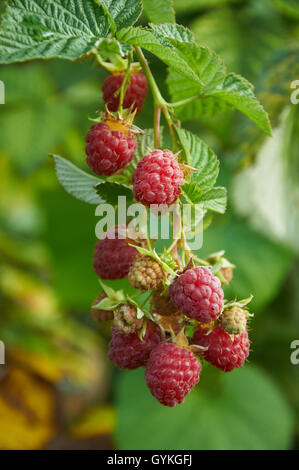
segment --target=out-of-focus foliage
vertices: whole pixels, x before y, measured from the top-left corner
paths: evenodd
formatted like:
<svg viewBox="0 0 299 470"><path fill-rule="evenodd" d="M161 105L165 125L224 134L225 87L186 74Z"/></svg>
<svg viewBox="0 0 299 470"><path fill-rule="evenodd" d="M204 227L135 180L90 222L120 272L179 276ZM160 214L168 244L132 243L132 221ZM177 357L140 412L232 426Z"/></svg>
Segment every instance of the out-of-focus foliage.
<svg viewBox="0 0 299 470"><path fill-rule="evenodd" d="M119 371L111 383L111 367L106 357L108 327L98 327L89 316L90 305L99 292L99 285L92 269L92 254L95 241L94 229L97 221L92 207L72 198L61 189L55 177L53 162L47 153L57 153L69 159L85 170L84 137L96 110L103 109L100 88L106 74L89 61L81 60L77 63L56 60L0 67L0 79L6 84L6 105L0 105L0 338L6 346L6 367L0 365L0 448L73 448L108 447L112 445L116 421L116 445L122 448L292 448L299 443L299 367L290 363L290 344L299 331L298 290L298 179L298 106L290 104L291 82L299 79L298 60L299 23L297 1L287 0L174 0L177 22L191 26L197 42L211 48L224 58L230 72L241 73L255 84L258 97L269 113L274 129L273 138L264 138L261 131L238 113L227 110L213 117L199 116L197 120L186 124L191 131L203 138L222 160L218 184L228 186L229 206L226 216L214 216L215 222L207 229L199 256L211 253L221 244L226 250L226 255L237 267L231 286L225 292L226 296L244 297L250 291L255 294L250 334L252 341L251 366L222 377L209 367L202 381L183 406L168 410L156 403L141 384L143 371L129 374ZM152 129L152 101L150 95L136 125ZM151 67L165 94L167 70L151 56ZM129 288L127 282L121 281L117 287Z"/></svg>
<svg viewBox="0 0 299 470"><path fill-rule="evenodd" d="M206 376L201 379L200 387L195 388L187 398L182 406L171 409L161 406L142 385L144 379L142 370L131 373L124 373L119 383L119 422L116 435L119 446L123 449L238 449L281 449L288 448L290 444L290 433L293 423L291 414L280 394L265 375L257 369L248 366L229 374L223 374L219 371L211 369L205 370ZM160 427L160 423L168 423L158 433L154 430ZM128 432L128 423L131 430L138 429L138 433ZM144 424L139 426L140 416L143 416ZM272 427L276 429L275 433L268 432Z"/></svg>

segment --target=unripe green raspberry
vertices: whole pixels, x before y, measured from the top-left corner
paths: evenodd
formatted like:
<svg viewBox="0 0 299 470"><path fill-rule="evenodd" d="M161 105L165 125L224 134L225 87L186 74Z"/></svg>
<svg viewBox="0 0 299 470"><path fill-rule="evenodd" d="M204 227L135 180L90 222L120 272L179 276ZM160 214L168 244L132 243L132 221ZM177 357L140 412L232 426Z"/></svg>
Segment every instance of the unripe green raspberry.
<svg viewBox="0 0 299 470"><path fill-rule="evenodd" d="M229 309L225 309L219 320L219 325L221 329L229 334L240 334L246 332L248 314L246 310L236 306Z"/></svg>
<svg viewBox="0 0 299 470"><path fill-rule="evenodd" d="M131 265L128 276L129 281L134 288L142 290L150 290L155 288L163 281L164 275L162 268L159 263L149 256L144 256L139 254L135 259L134 263Z"/></svg>
<svg viewBox="0 0 299 470"><path fill-rule="evenodd" d="M137 311L135 307L129 304L122 304L115 309L114 316L114 326L120 331L127 333L133 333L140 329L143 323L143 319L137 319Z"/></svg>

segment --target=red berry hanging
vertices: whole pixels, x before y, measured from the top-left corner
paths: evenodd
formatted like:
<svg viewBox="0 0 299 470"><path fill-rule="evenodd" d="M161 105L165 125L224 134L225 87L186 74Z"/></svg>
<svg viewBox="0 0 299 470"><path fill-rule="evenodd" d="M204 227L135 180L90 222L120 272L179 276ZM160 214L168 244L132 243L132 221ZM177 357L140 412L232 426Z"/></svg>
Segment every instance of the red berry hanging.
<svg viewBox="0 0 299 470"><path fill-rule="evenodd" d="M153 204L165 204L170 205L175 202L181 192L181 185L184 184L184 176L176 159L170 150L154 150L143 158L138 164L132 178L133 184L133 190L135 199L146 206Z"/></svg>
<svg viewBox="0 0 299 470"><path fill-rule="evenodd" d="M209 349L200 353L202 357L216 367L226 372L228 372L243 365L249 354L249 345L250 347L247 331L237 335L231 336L227 333L223 331L220 327L216 327L211 331L199 329L196 330L193 336L193 343L205 347Z"/></svg>
<svg viewBox="0 0 299 470"><path fill-rule="evenodd" d="M201 369L201 365L199 361L192 352L187 349L180 347L173 343L162 342L153 350L148 361L145 374L147 384L153 396L163 405L172 407L183 402L186 396L198 382Z"/></svg>
<svg viewBox="0 0 299 470"><path fill-rule="evenodd" d="M126 92L124 97L123 106L124 109L131 108L133 105L132 112L136 109L138 114L142 110L145 99L147 92L147 80L145 76L142 72L133 73L130 77L130 81L127 87ZM114 112L118 110L119 102L120 98L118 93L117 97L113 95L119 90L124 79L124 74L120 74L116 75L111 75L106 78L102 87L103 95L103 99L107 106L110 111Z"/></svg>
<svg viewBox="0 0 299 470"><path fill-rule="evenodd" d="M155 324L148 322L146 332L142 340L139 337L137 332L131 333L125 333L113 328L112 333L112 338L109 345L109 351L108 355L109 359L122 369L135 369L145 365L151 352L159 343L162 339L160 330Z"/></svg>
<svg viewBox="0 0 299 470"><path fill-rule="evenodd" d="M96 243L93 259L93 263L94 269L100 278L105 279L121 279L127 276L131 265L133 263L134 259L138 252L135 248L129 245L125 239L118 239L117 234L115 239L104 238Z"/></svg>
<svg viewBox="0 0 299 470"><path fill-rule="evenodd" d="M183 273L173 282L169 288L170 297L173 303L183 314L202 323L209 323L216 320L219 316L223 307L223 292L220 280L212 274L210 270L206 267L198 267L187 270Z"/></svg>
<svg viewBox="0 0 299 470"><path fill-rule="evenodd" d="M103 122L93 124L86 137L86 147L87 163L94 173L101 175L111 175L128 165L134 156L137 146L137 141L135 135L130 131L130 127L124 121L120 121L110 118Z"/></svg>

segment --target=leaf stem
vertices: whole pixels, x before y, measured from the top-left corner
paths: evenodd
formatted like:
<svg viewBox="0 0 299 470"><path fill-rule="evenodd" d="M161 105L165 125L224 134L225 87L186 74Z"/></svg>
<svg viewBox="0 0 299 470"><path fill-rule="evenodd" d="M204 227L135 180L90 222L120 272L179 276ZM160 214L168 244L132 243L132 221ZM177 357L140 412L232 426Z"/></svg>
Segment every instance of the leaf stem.
<svg viewBox="0 0 299 470"><path fill-rule="evenodd" d="M161 143L160 140L160 123L161 111L161 107L159 106L155 106L154 121L154 138L155 148L160 148Z"/></svg>
<svg viewBox="0 0 299 470"><path fill-rule="evenodd" d="M146 75L149 85L151 89L156 110L159 106L162 110L168 125L170 131L174 146L174 152L178 148L176 135L172 120L168 110L168 104L162 96L157 84L153 76L148 63L143 53L141 48L138 46L134 46L135 51L144 73Z"/></svg>
<svg viewBox="0 0 299 470"><path fill-rule="evenodd" d="M143 71L146 76L153 95L155 106L167 106L166 102L162 96L155 80L153 76L147 61L143 54L142 49L138 46L134 46L135 51L139 61L142 67Z"/></svg>
<svg viewBox="0 0 299 470"><path fill-rule="evenodd" d="M162 109L170 131L171 136L173 141L174 151L175 153L178 149L178 146L176 133L174 128L172 120L168 110L167 105L164 105Z"/></svg>
<svg viewBox="0 0 299 470"><path fill-rule="evenodd" d="M128 57L128 62L127 67L124 78L122 82L121 86L118 92L115 92L118 94L119 92L119 102L118 111L119 111L121 115L123 111L123 103L125 94L129 83L130 77L130 67L132 60L132 58L131 53Z"/></svg>
<svg viewBox="0 0 299 470"><path fill-rule="evenodd" d="M171 107L178 107L187 104L196 100L200 98L201 98L201 94L198 94L193 96L177 102L173 103L168 103L168 106Z"/></svg>

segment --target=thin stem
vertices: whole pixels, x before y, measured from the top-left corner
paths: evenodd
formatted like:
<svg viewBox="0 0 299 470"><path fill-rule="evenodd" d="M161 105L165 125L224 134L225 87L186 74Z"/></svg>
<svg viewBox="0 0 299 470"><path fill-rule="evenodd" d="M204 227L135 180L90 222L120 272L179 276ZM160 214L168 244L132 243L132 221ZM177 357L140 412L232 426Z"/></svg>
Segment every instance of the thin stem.
<svg viewBox="0 0 299 470"><path fill-rule="evenodd" d="M169 128L170 133L173 141L174 151L175 153L178 149L178 146L176 133L174 128L172 120L168 110L167 105L164 105L162 109Z"/></svg>
<svg viewBox="0 0 299 470"><path fill-rule="evenodd" d="M183 268L181 261L181 260L178 253L177 244L173 247L173 256L180 270Z"/></svg>
<svg viewBox="0 0 299 470"><path fill-rule="evenodd" d="M174 240L170 246L168 247L167 252L168 253L170 253L174 248L178 242L178 239L174 239Z"/></svg>
<svg viewBox="0 0 299 470"><path fill-rule="evenodd" d="M177 102L173 103L168 103L168 106L171 107L178 107L187 104L196 100L200 98L201 96L201 94L198 94L193 96Z"/></svg>
<svg viewBox="0 0 299 470"><path fill-rule="evenodd" d="M143 71L147 78L149 85L151 89L154 100L156 106L160 106L162 107L167 105L166 101L164 99L161 94L156 82L153 76L147 61L144 56L142 50L139 46L134 46L135 51L139 61L142 67Z"/></svg>
<svg viewBox="0 0 299 470"><path fill-rule="evenodd" d="M160 148L160 123L161 111L161 107L159 106L155 106L154 121L154 138L155 148Z"/></svg>
<svg viewBox="0 0 299 470"><path fill-rule="evenodd" d="M125 75L120 88L118 92L117 91L116 94L119 93L119 103L118 110L122 115L123 109L123 104L124 98L130 78L130 67L132 60L132 58L130 54L128 58L128 63Z"/></svg>
<svg viewBox="0 0 299 470"><path fill-rule="evenodd" d="M142 310L142 308L147 302L151 297L153 294L153 292L150 292L150 293L145 299L142 303L140 307Z"/></svg>
<svg viewBox="0 0 299 470"><path fill-rule="evenodd" d="M144 56L142 50L139 46L134 46L135 51L144 73L146 75L149 85L151 89L154 101L155 107L161 107L169 128L173 142L174 146L174 151L177 151L178 147L176 134L171 117L168 110L168 103L164 99L161 94L156 82L153 76L147 61Z"/></svg>

